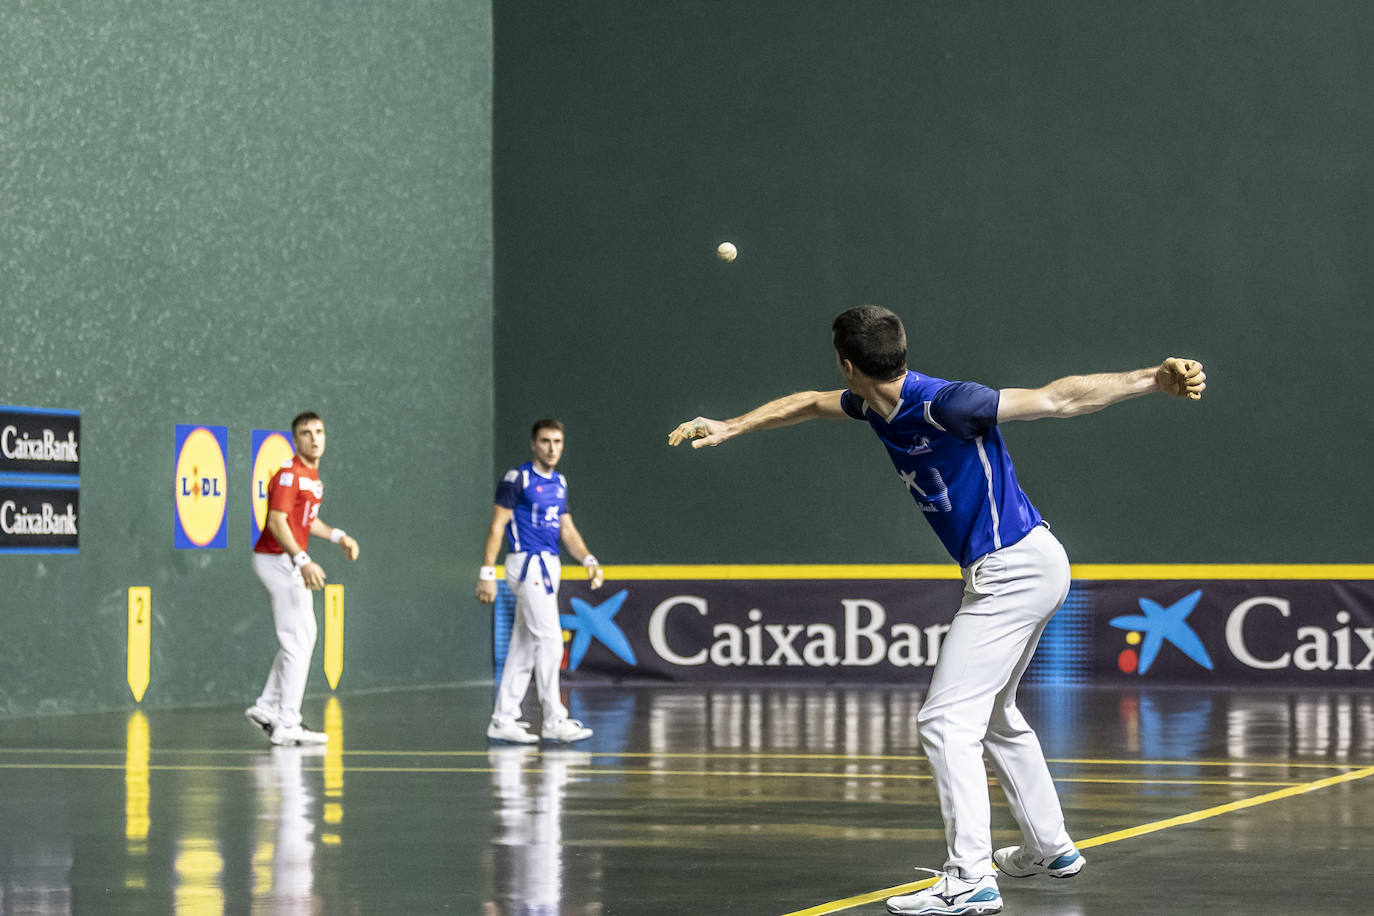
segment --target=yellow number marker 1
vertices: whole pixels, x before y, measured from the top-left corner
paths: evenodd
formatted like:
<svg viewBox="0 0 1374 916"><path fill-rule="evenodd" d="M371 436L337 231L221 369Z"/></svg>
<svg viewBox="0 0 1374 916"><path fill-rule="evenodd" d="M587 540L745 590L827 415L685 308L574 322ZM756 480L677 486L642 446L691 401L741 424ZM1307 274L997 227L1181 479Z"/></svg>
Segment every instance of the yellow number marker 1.
<svg viewBox="0 0 1374 916"><path fill-rule="evenodd" d="M128 623L127 682L137 703L141 701L150 682L151 591L149 587L129 587L128 592Z"/></svg>
<svg viewBox="0 0 1374 916"><path fill-rule="evenodd" d="M343 664L344 609L345 603L344 586L336 584L325 585L325 625L324 648L324 670L331 689L336 688L341 676Z"/></svg>

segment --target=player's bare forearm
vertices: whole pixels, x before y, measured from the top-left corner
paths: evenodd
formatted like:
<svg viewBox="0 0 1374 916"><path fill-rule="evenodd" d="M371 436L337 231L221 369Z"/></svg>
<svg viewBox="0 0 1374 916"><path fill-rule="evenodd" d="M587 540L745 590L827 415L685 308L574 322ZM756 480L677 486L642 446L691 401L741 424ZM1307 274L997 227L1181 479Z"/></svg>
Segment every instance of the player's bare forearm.
<svg viewBox="0 0 1374 916"><path fill-rule="evenodd" d="M275 510L269 510L266 522L266 527L283 549L287 556L293 557L301 552L303 548L296 541L288 523L286 513Z"/></svg>
<svg viewBox="0 0 1374 916"><path fill-rule="evenodd" d="M294 559L305 551L303 547L296 542L288 523L286 513L278 510L269 510L266 522L266 526L288 557ZM303 582L311 590L322 589L326 578L323 568L317 563L311 560L299 567Z"/></svg>
<svg viewBox="0 0 1374 916"><path fill-rule="evenodd" d="M494 566L497 561L506 526L514 515L512 510L502 506L493 506L493 513L484 545L482 561L482 566Z"/></svg>
<svg viewBox="0 0 1374 916"><path fill-rule="evenodd" d="M360 552L360 546L356 540L339 529L324 522L317 517L312 521L310 532L312 536L328 539L333 543L337 543L343 551L347 559L351 562L356 560Z"/></svg>
<svg viewBox="0 0 1374 916"><path fill-rule="evenodd" d="M572 556L582 563L587 572L591 589L597 589L604 583L604 573L597 558L590 552L569 514L564 514L560 521L560 537L563 544Z"/></svg>
<svg viewBox="0 0 1374 916"><path fill-rule="evenodd" d="M841 390L827 392L811 391L799 392L767 402L740 416L723 421L700 417L679 425L669 436L669 444L674 446L691 438L693 448L718 445L729 439L744 433L778 428L817 418L840 418L844 416L840 403Z"/></svg>
<svg viewBox="0 0 1374 916"><path fill-rule="evenodd" d="M513 516L513 510L495 504L484 546L481 567L475 593L477 598L483 603L490 604L495 601L497 593L494 568L498 557L506 526Z"/></svg>
<svg viewBox="0 0 1374 916"><path fill-rule="evenodd" d="M1161 391L1176 396L1197 400L1205 389L1205 376L1200 361L1169 358L1161 366L1125 372L1082 375L1064 377L1038 389L1003 389L999 396L998 422L1044 418L1067 418L1092 413L1129 399Z"/></svg>
<svg viewBox="0 0 1374 916"><path fill-rule="evenodd" d="M573 558L581 562L590 554L583 538L569 515L565 514L560 519L560 537L563 544Z"/></svg>

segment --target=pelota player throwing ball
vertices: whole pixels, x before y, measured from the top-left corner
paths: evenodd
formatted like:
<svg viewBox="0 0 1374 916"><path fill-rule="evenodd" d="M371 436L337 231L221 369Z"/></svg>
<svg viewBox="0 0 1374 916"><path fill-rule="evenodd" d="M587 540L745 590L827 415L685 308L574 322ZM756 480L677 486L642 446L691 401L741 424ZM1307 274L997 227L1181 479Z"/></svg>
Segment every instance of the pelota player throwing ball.
<svg viewBox="0 0 1374 916"><path fill-rule="evenodd" d="M1196 360L1169 358L1157 367L1127 372L1065 377L1036 389L991 389L975 383L934 378L906 368L906 336L898 316L885 309L866 305L840 314L832 325L833 342L848 389L790 394L726 422L702 417L679 425L668 437L671 446L691 439L693 447L716 446L742 433L779 427L815 418L850 418L867 422L885 447L905 488L963 572L964 594L942 646L925 701L917 717L921 740L933 771L945 827L948 856L932 887L887 899L889 912L900 914L992 914L1003 906L992 862L1008 877L1073 876L1085 865L1065 827L1062 811L1038 739L1016 706L1016 689L1046 624L1065 599L1070 585L1069 563L1063 548L1019 486L998 426L1009 421L1082 415L1152 391L1197 400L1206 387L1202 366ZM985 751L993 763L1022 834L1022 845L992 851Z"/></svg>

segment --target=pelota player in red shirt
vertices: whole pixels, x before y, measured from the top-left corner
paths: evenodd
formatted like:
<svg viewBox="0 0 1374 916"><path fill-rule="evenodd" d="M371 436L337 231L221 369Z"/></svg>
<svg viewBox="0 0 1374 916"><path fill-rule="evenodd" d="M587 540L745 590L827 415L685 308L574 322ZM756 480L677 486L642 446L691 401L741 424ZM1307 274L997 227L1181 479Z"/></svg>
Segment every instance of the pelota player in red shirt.
<svg viewBox="0 0 1374 916"><path fill-rule="evenodd" d="M269 593L279 648L261 695L244 715L267 733L272 745L326 744L328 735L303 727L300 710L317 633L312 591L323 589L326 573L305 551L310 535L326 537L340 546L351 563L359 554L359 543L342 529L329 526L318 518L324 489L318 475L319 462L326 446L323 421L314 412L304 412L293 419L291 426L296 455L273 475L268 485L268 509L265 527L254 549L253 570Z"/></svg>

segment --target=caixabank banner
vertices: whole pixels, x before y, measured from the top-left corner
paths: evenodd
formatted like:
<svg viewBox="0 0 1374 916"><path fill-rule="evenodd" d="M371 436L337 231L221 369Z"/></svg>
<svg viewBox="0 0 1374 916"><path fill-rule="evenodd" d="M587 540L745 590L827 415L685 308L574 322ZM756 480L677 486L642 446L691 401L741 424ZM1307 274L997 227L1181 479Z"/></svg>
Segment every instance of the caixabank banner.
<svg viewBox="0 0 1374 916"><path fill-rule="evenodd" d="M76 554L79 550L80 475L80 411L71 409L0 406L0 554Z"/></svg>
<svg viewBox="0 0 1374 916"><path fill-rule="evenodd" d="M963 590L957 571L921 572L931 578L900 577L850 578L839 566L830 577L812 567L806 578L735 578L709 567L702 578L651 579L653 566L622 570L630 575L617 583L612 566L606 587L592 593L582 580L564 581L559 599L565 640L564 677L572 684L622 681L923 684L928 681ZM1131 567L1116 567L1111 579L1076 578L1064 605L1046 628L1022 683L1048 685L1127 684L1325 686L1374 685L1374 568L1355 568L1362 578L1332 579L1120 578ZM498 602L495 653L499 671L508 637L513 601Z"/></svg>
<svg viewBox="0 0 1374 916"><path fill-rule="evenodd" d="M695 682L771 679L784 682L886 682L928 678L962 590L962 581L735 580L731 581L634 581L589 592L581 582L569 583L568 611L562 615L563 628L568 635L567 670L578 678L627 678Z"/></svg>
<svg viewBox="0 0 1374 916"><path fill-rule="evenodd" d="M1098 683L1229 684L1324 687L1374 686L1374 581L1366 580L1256 580L1118 581L1088 583L1094 606L1094 678Z"/></svg>

